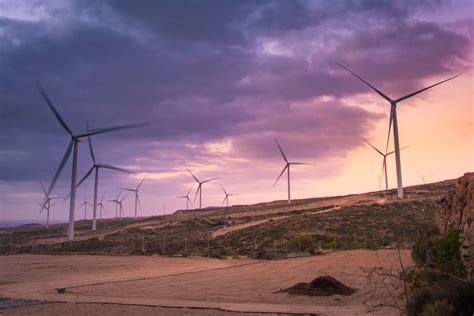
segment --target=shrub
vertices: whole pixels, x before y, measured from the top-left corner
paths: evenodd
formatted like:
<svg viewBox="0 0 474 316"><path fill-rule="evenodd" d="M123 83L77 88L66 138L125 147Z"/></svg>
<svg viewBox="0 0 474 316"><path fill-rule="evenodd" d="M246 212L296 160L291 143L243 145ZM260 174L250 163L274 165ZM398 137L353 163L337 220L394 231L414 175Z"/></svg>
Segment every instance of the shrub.
<svg viewBox="0 0 474 316"><path fill-rule="evenodd" d="M337 244L334 238L332 241L326 241L321 244L321 248L324 249L333 249L333 250L337 248Z"/></svg>
<svg viewBox="0 0 474 316"><path fill-rule="evenodd" d="M451 304L446 300L436 300L436 301L429 303L428 304L424 306L423 311L421 315L424 316L434 316L432 315L441 316L449 316L454 315L454 310L455 312L454 306Z"/></svg>
<svg viewBox="0 0 474 316"><path fill-rule="evenodd" d="M460 248L461 246L460 236L461 232L460 230L451 228L445 235L440 238L438 238L430 234L420 236L413 246L412 257L415 262L418 266L425 266L438 269L443 273L452 274L459 277L463 277L465 274L465 268L462 261Z"/></svg>
<svg viewBox="0 0 474 316"><path fill-rule="evenodd" d="M430 287L425 287L417 291L407 303L407 309L408 315L418 315L428 313L428 312L437 308L440 310L449 306L453 307L457 315L473 315L474 311L474 281L463 281L456 279L449 279L451 280L442 281ZM428 315L445 315L435 313L433 314L425 314ZM446 306L442 306L444 301L448 305Z"/></svg>
<svg viewBox="0 0 474 316"><path fill-rule="evenodd" d="M311 253L314 254L314 247L315 245L313 237L310 235L298 235L300 236L291 237L288 241L288 250L291 251L306 251Z"/></svg>

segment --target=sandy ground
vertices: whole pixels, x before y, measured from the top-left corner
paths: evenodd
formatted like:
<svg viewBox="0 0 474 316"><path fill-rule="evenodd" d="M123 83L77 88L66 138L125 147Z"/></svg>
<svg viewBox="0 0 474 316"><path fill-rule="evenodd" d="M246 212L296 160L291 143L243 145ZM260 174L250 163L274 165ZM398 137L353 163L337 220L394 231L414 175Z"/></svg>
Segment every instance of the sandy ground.
<svg viewBox="0 0 474 316"><path fill-rule="evenodd" d="M376 307L389 296L385 289L387 287L396 292L402 288L395 279L380 279L376 284L384 282L384 286L376 286L367 279L368 274L378 265L376 252L367 250L356 250L329 253L321 256L272 261L240 260L225 260L197 258L79 256L42 256L24 255L0 257L0 296L16 299L30 299L57 302L53 304L46 304L0 310L4 315L47 315L51 314L90 315L108 314L125 315L155 314L166 315L223 315L225 311L232 314L245 312L264 313L315 313L319 315L399 315L398 310L388 307ZM331 275L357 291L352 296L310 297L294 296L276 291L299 282L307 282L320 275ZM382 266L389 268L399 267L397 250L381 250L377 254ZM401 256L405 265L411 264L409 251L402 251ZM55 288L66 288L66 294L58 294Z"/></svg>

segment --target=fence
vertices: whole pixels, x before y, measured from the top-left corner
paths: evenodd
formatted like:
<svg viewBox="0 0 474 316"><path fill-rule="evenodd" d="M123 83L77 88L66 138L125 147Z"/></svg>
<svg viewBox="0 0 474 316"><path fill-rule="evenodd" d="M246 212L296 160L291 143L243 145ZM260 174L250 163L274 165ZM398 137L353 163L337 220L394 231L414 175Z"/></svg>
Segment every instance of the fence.
<svg viewBox="0 0 474 316"><path fill-rule="evenodd" d="M146 255L177 256L230 257L246 256L255 257L269 256L284 257L291 253L317 252L321 250L381 249L390 246L397 245L402 248L409 248L422 232L418 231L411 231L407 232L404 230L397 234L385 231L366 231L330 236L306 235L302 234L289 237L272 237L256 235L237 240L228 238L224 235L213 239L210 234L203 236L186 235L178 237L158 234L150 235L143 234L132 237L126 243L107 243L97 240L76 241L72 243L52 244L45 244L33 243L33 238L27 240L23 238L17 241L12 233L9 237L4 236L0 245L0 255L12 255L22 253L29 253L48 254L69 252L86 253Z"/></svg>

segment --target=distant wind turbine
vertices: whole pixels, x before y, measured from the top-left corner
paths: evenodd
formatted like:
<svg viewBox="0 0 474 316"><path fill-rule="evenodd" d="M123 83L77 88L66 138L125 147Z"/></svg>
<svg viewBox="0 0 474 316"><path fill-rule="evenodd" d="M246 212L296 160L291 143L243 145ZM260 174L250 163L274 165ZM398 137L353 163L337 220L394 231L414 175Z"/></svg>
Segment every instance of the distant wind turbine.
<svg viewBox="0 0 474 316"><path fill-rule="evenodd" d="M47 191L50 195L64 166L69 159L72 151L73 152L72 173L71 181L70 202L68 234L68 240L73 240L74 236L74 220L76 192L77 165L78 157L78 146L81 138L98 134L119 130L143 126L143 123L126 125L104 128L90 130L81 134L74 134L64 121L43 89L38 82L37 86L39 91L61 125L66 131L70 135L71 139L68 145L65 153L61 161L50 185Z"/></svg>
<svg viewBox="0 0 474 316"><path fill-rule="evenodd" d="M190 191L191 193L192 188L190 188L186 195L176 197L178 198L182 198L186 199L186 209L188 212L189 208L189 203L193 204L190 198L189 197Z"/></svg>
<svg viewBox="0 0 474 316"><path fill-rule="evenodd" d="M385 177L386 190L388 190L388 185L387 166L386 161L387 157L395 152L396 151L392 151L384 154L384 153L369 142L365 139L364 138L364 142L368 145L383 157L382 170L382 175L386 176ZM401 150L406 149L408 146L401 148Z"/></svg>
<svg viewBox="0 0 474 316"><path fill-rule="evenodd" d="M100 212L99 210L100 215L99 220L101 223L102 219L102 212L103 208L107 213L107 208L106 210L104 203L103 205L103 200L105 196L105 192L104 192L100 201L100 202L96 205L100 207Z"/></svg>
<svg viewBox="0 0 474 316"><path fill-rule="evenodd" d="M41 181L40 183L41 187L45 196L45 198L44 202L40 204L41 208L38 217L46 208L46 229L50 228L49 227L50 209L54 204L51 204L51 200L57 199L61 199L57 197L50 197L42 183Z"/></svg>
<svg viewBox="0 0 474 316"><path fill-rule="evenodd" d="M137 204L139 204L141 210L141 202L139 196L139 189L140 187L143 183L147 177L148 176L145 176L138 185L135 189L123 188L121 189L123 190L133 192L135 193L135 220L137 217Z"/></svg>
<svg viewBox="0 0 474 316"><path fill-rule="evenodd" d="M101 168L113 170L122 172L127 173L132 173L130 171L107 164L97 163L95 157L92 144L91 138L87 136L88 140L90 154L93 161L93 165L87 172L79 182L76 187L76 188L80 186L91 174L95 170L94 196L93 208L93 212L92 229L94 231L96 230L97 208L98 187L99 177L99 169Z"/></svg>
<svg viewBox="0 0 474 316"><path fill-rule="evenodd" d="M115 218L119 217L118 216L118 211L119 199L121 192L120 190L119 193L116 198L112 200L107 200L110 202L116 203L115 204Z"/></svg>
<svg viewBox="0 0 474 316"><path fill-rule="evenodd" d="M274 183L273 188L277 183L285 171L287 170L287 174L288 192L288 201L289 205L291 202L290 183L290 166L293 165L307 165L307 163L293 162L289 162L280 145L276 139L275 140L276 144L278 147L282 155L285 162L286 162L285 166L280 174Z"/></svg>
<svg viewBox="0 0 474 316"><path fill-rule="evenodd" d="M196 200L198 193L199 195L199 209L203 208L202 207L202 185L205 183L218 179L217 177L202 181L199 181L197 177L188 169L188 171L198 184L198 188L197 188L195 196L194 201Z"/></svg>
<svg viewBox="0 0 474 316"><path fill-rule="evenodd" d="M222 184L221 186L225 195L225 197L221 205L224 205L225 201L226 203L226 208L224 210L224 227L228 226L227 225L227 209L229 206L229 196L234 196L238 194L235 194L227 193Z"/></svg>
<svg viewBox="0 0 474 316"><path fill-rule="evenodd" d="M124 199L126 198L128 194L126 194L121 200L117 201L117 203L119 206L119 218L122 218L123 213L124 215L123 205L123 203L122 205Z"/></svg>
<svg viewBox="0 0 474 316"><path fill-rule="evenodd" d="M398 194L398 198L402 199L403 197L402 172L401 174L401 161L399 139L398 129L397 114L397 104L402 101L412 97L420 93L438 85L453 79L461 75L461 73L447 79L434 84L422 89L398 98L394 99L390 98L379 90L343 65L338 63L335 63L356 77L368 86L378 94L390 103L391 108L390 111L389 127L387 139L387 149L388 147L388 141L390 136L391 126L393 122L395 153L396 165L397 178Z"/></svg>
<svg viewBox="0 0 474 316"><path fill-rule="evenodd" d="M87 206L91 206L93 204L91 204L87 201L86 194L84 200L84 201L81 205L80 204L78 208L82 207L83 205L84 207L84 220L88 219L87 218Z"/></svg>

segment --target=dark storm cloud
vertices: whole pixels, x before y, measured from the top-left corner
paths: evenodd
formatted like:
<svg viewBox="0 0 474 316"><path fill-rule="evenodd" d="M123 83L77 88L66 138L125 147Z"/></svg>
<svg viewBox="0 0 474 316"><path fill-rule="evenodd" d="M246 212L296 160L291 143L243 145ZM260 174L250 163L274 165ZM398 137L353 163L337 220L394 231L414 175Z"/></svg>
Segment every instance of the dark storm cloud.
<svg viewBox="0 0 474 316"><path fill-rule="evenodd" d="M367 92L366 88L334 65L333 61L338 60L359 71L395 96L419 87L420 82L431 76L449 73L465 60L471 46L469 38L442 25L414 20L411 13L419 7L436 6L434 2L356 1L120 1L74 2L61 14L37 21L17 20L0 16L0 124L4 133L0 140L1 180L50 179L69 139L36 91L34 84L39 79L69 125L76 131L84 130L86 119L95 127L145 120L151 122L148 128L100 136L96 143L114 164L134 164L143 169L160 162L160 170L175 168L189 160L205 159L211 156L206 150L191 149L182 144L201 144L228 138L234 139L234 150L228 154L263 159L274 157L272 138L277 136L290 146L296 158L324 157L344 154L359 143L379 116L361 109L344 106L338 102L322 103L316 99L321 96L346 97L356 93ZM304 102L308 107L290 107L294 102ZM81 156L88 165L87 151L82 151ZM158 162L148 157L157 155L162 159ZM166 157L159 156L160 148L166 153ZM174 145L164 146L163 141Z"/></svg>

